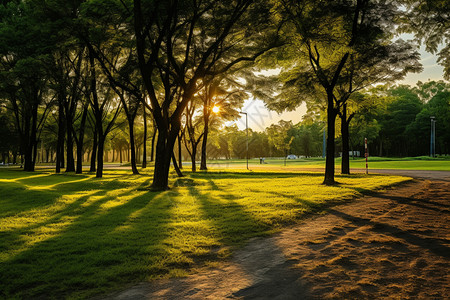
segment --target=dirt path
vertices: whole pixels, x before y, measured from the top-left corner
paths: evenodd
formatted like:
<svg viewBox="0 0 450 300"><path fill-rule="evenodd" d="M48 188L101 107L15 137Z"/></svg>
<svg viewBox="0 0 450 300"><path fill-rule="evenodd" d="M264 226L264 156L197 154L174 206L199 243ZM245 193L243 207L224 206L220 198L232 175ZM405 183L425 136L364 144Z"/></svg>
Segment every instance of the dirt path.
<svg viewBox="0 0 450 300"><path fill-rule="evenodd" d="M125 291L106 297L110 299L310 299L337 298L343 299L380 298L406 299L410 298L429 299L450 299L450 231L449 227L450 205L450 181L444 180L448 173L430 177L435 179L410 182L394 189L368 196L350 203L334 207L325 215L313 218L271 237L254 239L245 247L234 254L232 259L213 269L206 269L188 277L179 279L163 280L140 284Z"/></svg>

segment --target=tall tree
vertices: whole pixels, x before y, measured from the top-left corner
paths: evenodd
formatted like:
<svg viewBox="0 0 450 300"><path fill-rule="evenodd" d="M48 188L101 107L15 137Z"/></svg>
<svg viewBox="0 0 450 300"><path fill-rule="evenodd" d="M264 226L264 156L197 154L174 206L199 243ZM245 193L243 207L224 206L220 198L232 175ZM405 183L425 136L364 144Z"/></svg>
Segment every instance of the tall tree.
<svg viewBox="0 0 450 300"><path fill-rule="evenodd" d="M203 103L202 111L203 123L203 133L201 153L201 159L200 170L207 170L206 160L207 156L208 135L211 127L219 126L223 124L224 121L228 121L237 118L244 101L249 96L244 90L243 85L235 80L235 76L239 76L237 72L232 74L224 74L213 79L207 81L203 89L199 93Z"/></svg>
<svg viewBox="0 0 450 300"><path fill-rule="evenodd" d="M371 83L374 78L384 79L388 72L381 74L382 67L390 58L398 72L403 73L404 69L399 69L400 61L411 63L405 56L413 54L409 45L401 41L391 45L389 31L395 27L395 17L398 12L398 8L394 3L383 1L360 0L354 1L280 1L279 9L280 17L286 21L285 34L291 37L291 43L287 45L286 49L291 58L284 67L281 74L286 91L280 95L278 103L272 103L273 107L290 108L309 98L324 98L326 103L327 127L327 148L324 184L334 184L335 126L336 117L341 113L344 117L344 135L348 137L346 130L349 120L342 108L346 108L346 102L351 93ZM392 54L392 48L397 50L395 59L387 54ZM400 52L402 46L407 46L408 51ZM369 49L372 56L365 56ZM375 72L367 75L367 70ZM371 50L377 50L382 52L375 52Z"/></svg>
<svg viewBox="0 0 450 300"><path fill-rule="evenodd" d="M391 30L394 30L394 23L391 23L390 31L386 25L377 27L384 29L378 30L378 34L374 35L370 43L363 44L358 47L358 52L350 55L349 62L343 69L341 78L338 83L335 94L339 108L338 114L341 122L342 153L341 170L341 174L350 174L349 159L349 125L357 110L353 109L353 112L348 112L348 99L356 92L379 83L393 83L397 80L403 79L408 72L419 72L423 69L419 61L420 55L411 44L402 40L398 40L394 43L390 42L391 36ZM366 14L366 19L375 18L369 14ZM353 101L353 106L357 106L357 102ZM376 22L368 20L368 24ZM360 99L356 96L354 100ZM374 28L373 24L370 28Z"/></svg>
<svg viewBox="0 0 450 300"><path fill-rule="evenodd" d="M238 0L216 1L170 1L149 3L138 0L134 0L134 24L139 66L151 104L153 116L158 128L158 137L154 175L152 186L155 190L167 189L170 160L173 152L174 144L181 127L181 115L198 89L198 82L207 75L221 74L241 62L253 60L275 44L272 38L274 32L264 14L268 16L269 8L264 1ZM238 57L229 54L246 45L246 51ZM157 95L156 76L163 86L163 94ZM176 94L182 95L179 101L173 101ZM268 41L272 42L269 46Z"/></svg>
<svg viewBox="0 0 450 300"><path fill-rule="evenodd" d="M50 48L52 43L51 34L47 27L41 25L35 14L33 2L11 1L5 6L0 4L0 64L2 81L1 88L8 96L15 119L21 142L21 152L25 157L24 171L34 171L38 142L38 133L43 124L49 110L48 104L43 112L39 109L47 95L47 74L45 66L49 58Z"/></svg>
<svg viewBox="0 0 450 300"><path fill-rule="evenodd" d="M122 108L120 103L114 102L113 93L114 93L110 87L106 86L98 86L97 70L94 55L90 50L89 52L90 80L90 91L91 95L90 99L90 103L95 121L94 141L97 141L96 154L97 158L96 177L102 177L103 171L104 148L107 135L112 129L118 115ZM96 158L94 154L92 158Z"/></svg>
<svg viewBox="0 0 450 300"><path fill-rule="evenodd" d="M293 125L292 121L288 121L280 120L277 124L273 124L266 129L267 134L269 138L269 142L277 149L281 151L284 155L285 163L286 165L286 157L290 149L292 143L295 137L291 135L289 135L289 131L292 130Z"/></svg>

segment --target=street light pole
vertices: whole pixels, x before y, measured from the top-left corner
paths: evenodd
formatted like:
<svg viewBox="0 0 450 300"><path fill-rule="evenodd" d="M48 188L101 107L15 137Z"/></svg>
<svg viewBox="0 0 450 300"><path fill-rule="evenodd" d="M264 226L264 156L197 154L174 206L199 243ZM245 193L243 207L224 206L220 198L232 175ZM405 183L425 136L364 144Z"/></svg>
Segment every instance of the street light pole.
<svg viewBox="0 0 450 300"><path fill-rule="evenodd" d="M240 112L240 114L245 114L246 120L246 133L247 137L246 142L246 158L247 166L247 170L249 170L248 162L249 158L249 147L248 142L249 144L248 126L248 116L247 112Z"/></svg>
<svg viewBox="0 0 450 300"><path fill-rule="evenodd" d="M431 130L430 147L430 155L431 157L435 157L435 122L436 124L435 117L433 116L430 117L431 123Z"/></svg>

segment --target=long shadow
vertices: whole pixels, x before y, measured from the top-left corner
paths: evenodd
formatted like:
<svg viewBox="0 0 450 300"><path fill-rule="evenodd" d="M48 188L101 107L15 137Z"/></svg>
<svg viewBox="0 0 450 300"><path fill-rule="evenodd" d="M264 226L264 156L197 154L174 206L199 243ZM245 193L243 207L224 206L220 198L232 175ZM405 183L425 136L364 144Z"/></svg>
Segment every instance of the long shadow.
<svg viewBox="0 0 450 300"><path fill-rule="evenodd" d="M114 288L117 284L141 280L154 274L168 272L163 266L159 266L153 262L166 251L160 244L167 236L166 228L170 218L170 204L162 198L154 199L160 193L140 192L136 196L117 206L104 210L100 206L131 191L126 191L120 195L107 196L104 190L95 195L101 197L85 207L81 207L90 195L79 199L58 213L58 215L44 223L37 225L41 228L57 223L59 219L76 216L71 224L62 229L57 235L37 243L1 264L0 269L0 298L34 298L38 297L53 298L80 297L85 290L101 287L105 290ZM157 265L152 268L145 268L145 265ZM138 212L140 216L130 217Z"/></svg>
<svg viewBox="0 0 450 300"><path fill-rule="evenodd" d="M190 195L198 199L201 204L201 208L205 214L205 217L212 221L220 234L222 243L227 246L235 246L240 245L251 237L255 236L262 235L269 230L269 226L257 220L245 211L244 207L236 202L237 197L229 193L224 193L218 198L215 197L208 193L203 193L193 185L187 187ZM213 183L214 189L223 191L218 186Z"/></svg>
<svg viewBox="0 0 450 300"><path fill-rule="evenodd" d="M24 211L38 208L47 206L53 204L60 195L57 194L52 191L43 190L43 191L30 190L23 186L22 184L14 182L4 184L0 184L0 208L1 206L0 216L1 218L17 214Z"/></svg>
<svg viewBox="0 0 450 300"><path fill-rule="evenodd" d="M379 198L387 199L389 200L393 200L399 203L411 205L422 208L432 210L439 212L444 212L448 213L450 208L450 205L445 204L430 200L423 200L411 198L396 196L392 196L383 194L381 193L375 192L370 194L372 196ZM438 208L441 207L442 209Z"/></svg>
<svg viewBox="0 0 450 300"><path fill-rule="evenodd" d="M90 197L95 196L104 196L106 193L106 191L97 191L95 193L83 196L68 205L63 209L59 211L43 222L32 223L31 225L21 227L17 229L13 230L9 230L1 233L0 237L3 241L0 245L0 252L6 251L10 251L13 249L20 249L26 242L22 236L27 234L31 231L35 230L41 227L45 227L57 223L62 220L63 217L76 215L79 213L75 213ZM23 211L18 208L18 211ZM83 213L80 210L79 214Z"/></svg>
<svg viewBox="0 0 450 300"><path fill-rule="evenodd" d="M409 243L430 251L437 255L447 258L450 258L450 247L445 245L437 239L426 238L422 238L406 231L400 229L394 226L384 223L371 221L371 220L350 215L333 209L328 210L329 213L353 223L359 227L368 225L373 227L372 230L381 233L385 234L390 235L403 240Z"/></svg>
<svg viewBox="0 0 450 300"><path fill-rule="evenodd" d="M279 197L287 198L292 199L299 203L301 203L303 207L307 208L309 210L306 212L316 212L323 211L326 206L324 203L318 203L310 200L306 200L295 196L274 191L264 191L266 192ZM253 190L251 191L253 192L257 192L259 191Z"/></svg>

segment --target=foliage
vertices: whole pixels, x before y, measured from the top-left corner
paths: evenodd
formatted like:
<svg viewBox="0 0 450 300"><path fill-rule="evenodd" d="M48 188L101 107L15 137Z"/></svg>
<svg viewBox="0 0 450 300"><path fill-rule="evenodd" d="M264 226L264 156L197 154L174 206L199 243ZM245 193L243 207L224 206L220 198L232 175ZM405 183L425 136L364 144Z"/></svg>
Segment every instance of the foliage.
<svg viewBox="0 0 450 300"><path fill-rule="evenodd" d="M432 53L438 53L438 63L444 67L444 76L447 80L450 79L450 3L446 0L427 0L423 1L415 0L403 0L399 1L405 5L406 11L400 18L402 22L400 27L400 31L414 33L417 40L424 43L426 46L426 50ZM440 50L438 48L442 46Z"/></svg>

